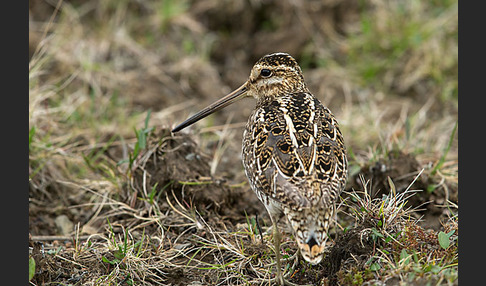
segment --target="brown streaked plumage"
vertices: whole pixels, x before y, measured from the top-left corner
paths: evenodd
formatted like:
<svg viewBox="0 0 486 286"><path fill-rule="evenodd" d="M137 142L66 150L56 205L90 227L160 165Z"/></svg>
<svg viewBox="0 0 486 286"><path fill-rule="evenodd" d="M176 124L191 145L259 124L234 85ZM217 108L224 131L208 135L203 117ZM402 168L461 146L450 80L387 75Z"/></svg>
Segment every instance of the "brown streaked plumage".
<svg viewBox="0 0 486 286"><path fill-rule="evenodd" d="M347 177L347 160L343 137L336 119L331 112L307 89L301 69L293 57L285 53L275 53L262 57L253 67L248 80L236 90L204 109L172 130L176 132L243 97L251 96L256 99L256 107L250 116L245 129L243 139L243 165L252 189L265 206L272 220L277 260L277 283L288 284L283 278L281 271L280 256L280 234L276 225L282 214L286 217L292 227L301 253L305 260L315 265L322 260L329 226L335 211L335 203L345 185Z"/></svg>

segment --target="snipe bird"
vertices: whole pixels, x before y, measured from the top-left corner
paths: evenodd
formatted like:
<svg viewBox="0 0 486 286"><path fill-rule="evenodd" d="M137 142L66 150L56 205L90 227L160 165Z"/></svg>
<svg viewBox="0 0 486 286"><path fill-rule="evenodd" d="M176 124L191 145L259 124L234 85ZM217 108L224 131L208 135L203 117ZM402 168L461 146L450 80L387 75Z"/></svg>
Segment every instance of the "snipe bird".
<svg viewBox="0 0 486 286"><path fill-rule="evenodd" d="M252 69L248 81L229 94L200 111L176 127L171 131L176 132L221 109L244 97L255 97L256 107L251 114L245 128L242 147L243 166L251 187L265 207L272 221L277 268L276 281L280 284L290 284L282 274L280 256L280 233L277 227L278 220L284 215L290 224L300 251L304 259L314 265L319 263L323 258L329 226L333 219L336 207L336 201L344 187L347 179L347 158L342 134L337 121L331 111L320 102L307 88L301 68L293 57L286 53L275 53L264 56L256 62Z"/></svg>

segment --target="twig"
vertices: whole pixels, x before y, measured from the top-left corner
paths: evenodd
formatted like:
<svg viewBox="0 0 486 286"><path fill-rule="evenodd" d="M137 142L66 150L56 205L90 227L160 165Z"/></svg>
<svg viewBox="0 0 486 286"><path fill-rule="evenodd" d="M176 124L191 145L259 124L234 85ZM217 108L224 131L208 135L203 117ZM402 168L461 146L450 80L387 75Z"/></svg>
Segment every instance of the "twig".
<svg viewBox="0 0 486 286"><path fill-rule="evenodd" d="M58 240L61 241L70 240L68 241L74 240L74 236L70 236L46 235L32 235L31 237L33 241L54 241ZM79 240L98 239L105 239L104 237L99 234L93 234L91 235L83 235L78 237L77 239Z"/></svg>

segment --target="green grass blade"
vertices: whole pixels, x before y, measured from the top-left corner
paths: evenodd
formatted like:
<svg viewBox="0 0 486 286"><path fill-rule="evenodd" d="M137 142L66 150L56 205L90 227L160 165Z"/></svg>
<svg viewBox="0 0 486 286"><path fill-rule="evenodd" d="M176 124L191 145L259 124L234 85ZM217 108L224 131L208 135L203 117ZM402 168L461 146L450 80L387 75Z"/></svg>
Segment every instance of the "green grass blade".
<svg viewBox="0 0 486 286"><path fill-rule="evenodd" d="M432 175L434 175L442 166L445 161L445 159L447 155L450 150L456 131L458 124L458 122L456 121L447 145L441 157L436 165L431 172Z"/></svg>
<svg viewBox="0 0 486 286"><path fill-rule="evenodd" d="M30 151L31 144L33 140L33 138L36 132L36 129L34 125L29 131L29 149Z"/></svg>

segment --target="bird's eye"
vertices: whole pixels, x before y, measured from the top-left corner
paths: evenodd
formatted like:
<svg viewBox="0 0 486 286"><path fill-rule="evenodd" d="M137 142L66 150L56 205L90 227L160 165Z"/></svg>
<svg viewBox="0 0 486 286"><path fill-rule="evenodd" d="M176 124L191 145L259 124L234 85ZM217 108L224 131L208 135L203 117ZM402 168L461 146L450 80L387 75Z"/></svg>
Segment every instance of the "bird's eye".
<svg viewBox="0 0 486 286"><path fill-rule="evenodd" d="M267 69L262 69L260 73L262 77L267 77L271 76L272 73L271 70Z"/></svg>

